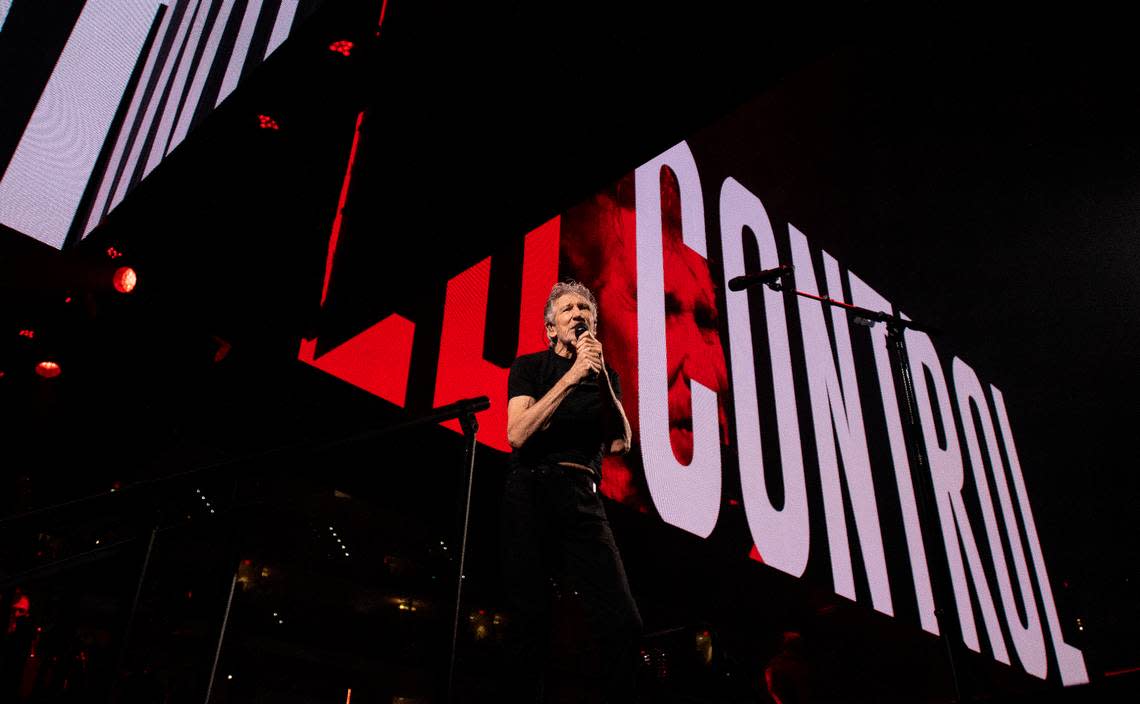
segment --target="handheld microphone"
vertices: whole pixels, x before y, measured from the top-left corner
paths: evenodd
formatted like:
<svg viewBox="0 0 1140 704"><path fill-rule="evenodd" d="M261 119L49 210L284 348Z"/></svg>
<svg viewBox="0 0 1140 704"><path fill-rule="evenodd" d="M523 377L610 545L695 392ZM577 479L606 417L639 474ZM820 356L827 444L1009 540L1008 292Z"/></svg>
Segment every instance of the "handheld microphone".
<svg viewBox="0 0 1140 704"><path fill-rule="evenodd" d="M794 265L782 264L774 268L731 278L728 282L728 288L732 291L741 291L751 287L766 284L770 284L782 278L791 276L794 271Z"/></svg>
<svg viewBox="0 0 1140 704"><path fill-rule="evenodd" d="M584 322L580 322L574 327L575 334L578 339L589 330L589 326ZM586 382L592 382L596 380L597 376L597 372L591 369L586 378Z"/></svg>

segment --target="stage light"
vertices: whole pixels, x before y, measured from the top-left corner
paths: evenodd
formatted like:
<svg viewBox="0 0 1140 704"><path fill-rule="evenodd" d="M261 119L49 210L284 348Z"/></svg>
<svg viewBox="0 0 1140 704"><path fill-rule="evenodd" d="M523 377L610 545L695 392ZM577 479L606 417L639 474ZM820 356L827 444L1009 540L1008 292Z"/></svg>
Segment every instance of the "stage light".
<svg viewBox="0 0 1140 704"><path fill-rule="evenodd" d="M217 336L212 336L212 340L216 346L216 349L213 356L213 363L219 363L225 359L232 349L232 344L229 342Z"/></svg>
<svg viewBox="0 0 1140 704"><path fill-rule="evenodd" d="M38 363L36 367L36 373L40 376L47 379L58 377L62 371L60 365L56 362L48 360L45 360Z"/></svg>
<svg viewBox="0 0 1140 704"><path fill-rule="evenodd" d="M709 630L703 629L698 631L695 635L694 641L699 660L706 666L712 663L713 651L712 636Z"/></svg>
<svg viewBox="0 0 1140 704"><path fill-rule="evenodd" d="M18 332L19 336L29 339L35 339L35 329L23 329Z"/></svg>
<svg viewBox="0 0 1140 704"><path fill-rule="evenodd" d="M346 40L341 40L331 43L328 50L342 55L346 57L350 56L351 52L354 47L353 42Z"/></svg>
<svg viewBox="0 0 1140 704"><path fill-rule="evenodd" d="M117 259L123 256L122 252L118 251L114 246L110 246L105 250L107 255L111 259Z"/></svg>
<svg viewBox="0 0 1140 704"><path fill-rule="evenodd" d="M279 130L280 128L277 122L270 116L262 114L258 114L259 126L262 129Z"/></svg>
<svg viewBox="0 0 1140 704"><path fill-rule="evenodd" d="M113 285L116 291L125 294L132 292L137 284L137 275L134 269L130 267L120 267L114 273L112 280Z"/></svg>

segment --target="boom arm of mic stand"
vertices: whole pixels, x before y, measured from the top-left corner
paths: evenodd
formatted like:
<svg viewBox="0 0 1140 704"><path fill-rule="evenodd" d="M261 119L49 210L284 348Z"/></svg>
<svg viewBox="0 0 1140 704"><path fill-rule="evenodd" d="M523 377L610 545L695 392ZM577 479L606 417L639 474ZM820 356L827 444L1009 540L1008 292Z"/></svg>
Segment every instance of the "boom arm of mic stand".
<svg viewBox="0 0 1140 704"><path fill-rule="evenodd" d="M940 329L924 323L920 323L904 318L899 315L881 311L877 311L852 305L841 301L837 301L827 296L822 296L798 290L791 290L795 295L817 301L833 307L837 307L847 311L855 317L856 323L861 320L869 322L871 326L878 322L882 322L900 333L903 329L911 329L936 335L940 334ZM775 286L771 286L775 290L781 290Z"/></svg>

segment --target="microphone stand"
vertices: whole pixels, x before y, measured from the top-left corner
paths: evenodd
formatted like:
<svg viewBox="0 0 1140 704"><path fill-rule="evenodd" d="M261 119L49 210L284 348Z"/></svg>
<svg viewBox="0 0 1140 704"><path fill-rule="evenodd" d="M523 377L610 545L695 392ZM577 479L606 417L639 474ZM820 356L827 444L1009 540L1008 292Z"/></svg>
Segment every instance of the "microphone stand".
<svg viewBox="0 0 1140 704"><path fill-rule="evenodd" d="M937 328L904 318L899 315L855 306L832 298L785 287L780 279L764 282L771 290L778 291L785 290L795 295L848 311L855 324L869 328L880 322L885 324L887 330L888 352L894 368L894 374L901 381L904 430L912 466L912 478L916 477L918 500L916 507L920 524L925 534L938 535L939 526L932 524L934 512L931 503L934 492L930 479L930 464L921 429L914 381L905 342L905 329L938 334ZM943 605L950 592L947 586L949 579L944 565L940 565L932 574L932 590L935 603L935 616L944 646L954 695L954 702L962 702L959 679L953 647L948 634L946 612Z"/></svg>
<svg viewBox="0 0 1140 704"><path fill-rule="evenodd" d="M464 497L464 510L461 531L460 555L456 590L454 618L447 687L447 698L449 702L454 700L454 675L458 643L458 632L461 613L463 584L465 579L465 561L468 538L471 503L474 475L474 467L478 422L475 416L476 411L489 407L489 400L485 397L479 397L475 402L462 407L459 418L465 440L465 456L464 471L466 482Z"/></svg>
<svg viewBox="0 0 1140 704"><path fill-rule="evenodd" d="M434 409L428 413L406 422L355 435L349 438L325 444L324 449L344 444L383 436L425 424L436 424L458 418L464 437L465 449L463 471L461 475L463 510L460 526L460 547L454 607L454 613L445 701L450 702L455 698L454 678L458 644L458 633L461 616L463 586L465 578L465 563L468 540L475 463L476 437L479 425L475 414L490 407L490 400L486 395L462 400Z"/></svg>

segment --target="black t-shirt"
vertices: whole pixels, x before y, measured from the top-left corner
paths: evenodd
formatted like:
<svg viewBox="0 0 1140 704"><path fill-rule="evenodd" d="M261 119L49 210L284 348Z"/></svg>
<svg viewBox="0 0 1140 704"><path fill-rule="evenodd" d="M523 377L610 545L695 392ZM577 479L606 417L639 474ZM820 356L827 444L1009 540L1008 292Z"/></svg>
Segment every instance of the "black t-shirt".
<svg viewBox="0 0 1140 704"><path fill-rule="evenodd" d="M603 428L604 404L610 401L597 381L585 381L572 388L551 416L548 427L535 432L522 447L513 450L511 458L512 465L530 467L561 462L570 462L591 467L600 478L601 459L607 445L615 437L608 437ZM519 357L511 366L508 381L508 399L520 396L529 396L537 400L542 398L571 367L574 360L560 356L549 350ZM606 370L616 397L621 398L620 382L617 373L607 365Z"/></svg>

